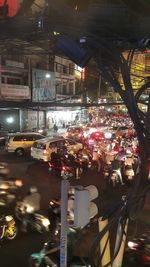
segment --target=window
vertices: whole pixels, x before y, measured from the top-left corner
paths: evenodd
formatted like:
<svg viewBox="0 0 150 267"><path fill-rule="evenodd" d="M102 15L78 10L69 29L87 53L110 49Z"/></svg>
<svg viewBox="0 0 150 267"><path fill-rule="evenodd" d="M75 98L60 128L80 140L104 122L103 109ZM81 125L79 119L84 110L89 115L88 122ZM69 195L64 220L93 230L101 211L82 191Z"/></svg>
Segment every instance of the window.
<svg viewBox="0 0 150 267"><path fill-rule="evenodd" d="M62 94L65 94L63 95L67 94L67 84L64 83L63 86L63 90Z"/></svg>
<svg viewBox="0 0 150 267"><path fill-rule="evenodd" d="M62 71L62 65L56 62L55 65L55 71L61 73Z"/></svg>
<svg viewBox="0 0 150 267"><path fill-rule="evenodd" d="M42 143L34 142L33 147L39 149L43 150L46 149L46 145Z"/></svg>
<svg viewBox="0 0 150 267"><path fill-rule="evenodd" d="M16 78L7 78L7 83L10 84L20 85L21 84L21 80Z"/></svg>
<svg viewBox="0 0 150 267"><path fill-rule="evenodd" d="M57 142L52 142L49 144L49 148L52 149L56 148L57 146Z"/></svg>
<svg viewBox="0 0 150 267"><path fill-rule="evenodd" d="M73 64L69 64L69 74L74 75L74 65Z"/></svg>
<svg viewBox="0 0 150 267"><path fill-rule="evenodd" d="M66 74L67 74L67 66L63 65L63 73Z"/></svg>
<svg viewBox="0 0 150 267"><path fill-rule="evenodd" d="M75 142L74 141L70 139L66 139L67 144L71 145L75 145L77 143Z"/></svg>
<svg viewBox="0 0 150 267"><path fill-rule="evenodd" d="M25 135L17 135L19 136L15 136L13 140L14 141L26 141L27 140Z"/></svg>
<svg viewBox="0 0 150 267"><path fill-rule="evenodd" d="M38 140L44 138L43 136L39 135L33 135L32 137L34 142L34 140Z"/></svg>
<svg viewBox="0 0 150 267"><path fill-rule="evenodd" d="M59 140L61 141L57 141L57 148L62 148L65 144L65 140Z"/></svg>

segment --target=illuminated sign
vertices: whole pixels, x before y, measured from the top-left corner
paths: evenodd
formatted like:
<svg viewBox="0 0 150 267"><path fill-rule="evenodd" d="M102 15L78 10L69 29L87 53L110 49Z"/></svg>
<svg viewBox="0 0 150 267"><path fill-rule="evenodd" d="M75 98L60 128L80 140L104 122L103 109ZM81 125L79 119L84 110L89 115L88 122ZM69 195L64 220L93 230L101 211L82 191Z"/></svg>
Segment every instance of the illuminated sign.
<svg viewBox="0 0 150 267"><path fill-rule="evenodd" d="M8 16L11 17L15 16L18 10L19 6L19 1L17 0L7 0L8 8ZM5 0L0 0L0 7L1 7L5 4Z"/></svg>

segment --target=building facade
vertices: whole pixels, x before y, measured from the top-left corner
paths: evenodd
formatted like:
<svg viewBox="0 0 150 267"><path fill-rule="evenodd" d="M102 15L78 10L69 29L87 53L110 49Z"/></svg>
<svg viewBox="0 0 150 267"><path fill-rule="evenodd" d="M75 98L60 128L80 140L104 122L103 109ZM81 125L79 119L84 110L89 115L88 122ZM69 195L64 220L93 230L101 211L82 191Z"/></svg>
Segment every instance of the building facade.
<svg viewBox="0 0 150 267"><path fill-rule="evenodd" d="M18 131L31 130L43 127L51 127L52 123L47 125L47 122L51 121L54 122L54 110L57 114L57 109L51 110L49 113L47 109L41 110L38 106L38 102L44 102L61 100L71 98L75 93L75 86L74 63L68 59L63 57L58 56L54 56L50 59L47 55L43 56L33 55L29 56L13 55L5 55L0 57L0 63L1 67L0 76L0 101L23 101L28 102L30 101L37 102L37 108L32 110L24 109L14 109L12 114L12 109L8 108L4 110L1 109L1 115L3 112L3 119L4 120L0 119L0 123L3 125L4 129ZM16 116L18 117L17 121L18 123L16 125ZM50 118L52 112L52 119L50 120ZM6 112L6 120L4 118Z"/></svg>

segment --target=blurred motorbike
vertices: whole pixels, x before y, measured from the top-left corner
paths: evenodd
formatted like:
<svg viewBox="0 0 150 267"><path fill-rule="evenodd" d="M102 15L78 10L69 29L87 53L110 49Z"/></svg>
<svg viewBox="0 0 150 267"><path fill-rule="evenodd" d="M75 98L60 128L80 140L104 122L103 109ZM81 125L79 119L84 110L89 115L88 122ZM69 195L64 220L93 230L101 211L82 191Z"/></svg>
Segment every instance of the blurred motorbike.
<svg viewBox="0 0 150 267"><path fill-rule="evenodd" d="M139 238L132 239L134 240L128 242L128 247L124 254L124 265L130 267L139 267L150 266L150 238L147 234L143 235Z"/></svg>
<svg viewBox="0 0 150 267"><path fill-rule="evenodd" d="M124 167L123 174L124 176L126 181L132 181L134 177L135 174L132 166L131 165L127 165Z"/></svg>
<svg viewBox="0 0 150 267"><path fill-rule="evenodd" d="M18 231L17 230L16 224L14 219L12 215L3 215L0 219L0 241L2 241L4 239L11 240L15 238L17 234Z"/></svg>
<svg viewBox="0 0 150 267"><path fill-rule="evenodd" d="M60 165L53 163L50 161L48 163L48 169L50 173L56 176L60 177L61 175L61 171L62 169L61 162Z"/></svg>
<svg viewBox="0 0 150 267"><path fill-rule="evenodd" d="M19 189L20 188L21 188L23 184L22 180L13 178L11 178L6 180L2 179L0 181L0 206L7 206L13 203L17 198L17 193Z"/></svg>
<svg viewBox="0 0 150 267"><path fill-rule="evenodd" d="M115 187L120 184L120 180L118 175L116 171L112 171L112 173L110 175L109 179L109 183L114 187Z"/></svg>
<svg viewBox="0 0 150 267"><path fill-rule="evenodd" d="M50 223L49 219L45 216L39 212L32 212L32 210L33 208L28 206L27 210L24 206L23 202L17 202L17 204L15 208L15 213L16 219L22 223L25 216L26 216L27 220L27 228L33 230L37 231L39 233L44 233L49 231Z"/></svg>
<svg viewBox="0 0 150 267"><path fill-rule="evenodd" d="M32 267L58 267L60 263L60 245L59 232L58 235L53 240L49 240L46 244L45 242L43 249L40 252L31 254L29 261L29 266ZM67 256L67 266L76 266L72 261L73 257L73 253L76 242L78 239L80 235L80 233L76 230L72 228L69 227L68 232L68 237Z"/></svg>
<svg viewBox="0 0 150 267"><path fill-rule="evenodd" d="M112 171L111 164L105 164L104 167L103 171L104 177L108 180Z"/></svg>

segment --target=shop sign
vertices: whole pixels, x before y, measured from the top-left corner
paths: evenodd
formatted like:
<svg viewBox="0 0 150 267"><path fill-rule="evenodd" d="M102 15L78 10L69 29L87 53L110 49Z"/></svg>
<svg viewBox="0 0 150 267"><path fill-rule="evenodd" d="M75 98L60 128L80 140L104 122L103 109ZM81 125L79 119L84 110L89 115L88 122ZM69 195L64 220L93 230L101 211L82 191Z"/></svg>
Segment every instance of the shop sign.
<svg viewBox="0 0 150 267"><path fill-rule="evenodd" d="M0 90L0 98L3 99L11 99L15 100L24 99L30 99L30 93L29 86L17 85L6 84L2 84Z"/></svg>

